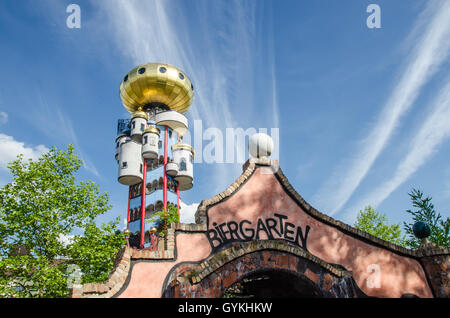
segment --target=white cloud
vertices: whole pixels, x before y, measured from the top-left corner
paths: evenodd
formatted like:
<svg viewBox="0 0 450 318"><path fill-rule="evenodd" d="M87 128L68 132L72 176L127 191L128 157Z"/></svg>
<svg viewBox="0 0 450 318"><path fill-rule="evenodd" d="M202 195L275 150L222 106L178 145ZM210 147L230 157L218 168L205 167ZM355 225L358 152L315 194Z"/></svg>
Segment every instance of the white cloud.
<svg viewBox="0 0 450 318"><path fill-rule="evenodd" d="M31 146L26 146L25 143L17 141L11 136L6 135L0 133L0 169L7 170L8 163L16 159L19 154L23 154L25 160L30 159L36 160L45 152L49 151L49 149L43 145Z"/></svg>
<svg viewBox="0 0 450 318"><path fill-rule="evenodd" d="M450 81L441 90L433 104L433 110L427 117L418 132L412 139L408 152L398 166L393 176L367 195L357 204L353 208L348 210L347 217L355 217L355 213L364 206L369 204L376 208L380 204L394 191L424 164L437 151L439 146L450 137Z"/></svg>
<svg viewBox="0 0 450 318"><path fill-rule="evenodd" d="M386 145L394 131L397 127L402 116L409 110L424 86L430 78L447 58L450 50L450 1L429 1L426 12L433 12L432 16L422 15L417 24L423 25L423 19L430 21L426 27L420 39L409 37L408 40L417 43L407 59L406 67L383 108L373 128L357 150L355 155L337 169L315 196L315 201L320 203L323 209L332 215L340 210L347 202L368 172L379 155ZM417 28L413 29L416 34Z"/></svg>
<svg viewBox="0 0 450 318"><path fill-rule="evenodd" d="M8 114L4 112L0 112L0 124L4 124L8 122Z"/></svg>
<svg viewBox="0 0 450 318"><path fill-rule="evenodd" d="M189 205L188 205L181 201L180 204L180 223L195 223L195 212L196 212L199 205L199 203L193 203Z"/></svg>

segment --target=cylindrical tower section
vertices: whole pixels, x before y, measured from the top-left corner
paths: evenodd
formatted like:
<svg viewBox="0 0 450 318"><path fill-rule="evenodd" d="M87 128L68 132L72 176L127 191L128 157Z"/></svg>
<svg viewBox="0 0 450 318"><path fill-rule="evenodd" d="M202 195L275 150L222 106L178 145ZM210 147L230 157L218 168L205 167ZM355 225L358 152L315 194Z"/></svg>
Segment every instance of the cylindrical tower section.
<svg viewBox="0 0 450 318"><path fill-rule="evenodd" d="M146 159L154 159L158 158L159 154L159 143L160 131L159 129L152 125L150 126L144 130L144 132L142 136L142 156Z"/></svg>
<svg viewBox="0 0 450 318"><path fill-rule="evenodd" d="M118 134L116 138L115 158L118 162L119 161L119 157L120 149L121 145L126 142L129 137L125 134L127 133L122 132Z"/></svg>
<svg viewBox="0 0 450 318"><path fill-rule="evenodd" d="M144 162L141 153L142 145L134 140L129 140L120 145L119 162L119 166L118 179L119 183L130 186L142 182L143 176L143 166Z"/></svg>
<svg viewBox="0 0 450 318"><path fill-rule="evenodd" d="M172 146L173 160L178 166L179 168L177 175L173 178L179 183L179 190L183 191L191 189L193 185L193 162L194 152L193 147L185 143L179 142Z"/></svg>
<svg viewBox="0 0 450 318"><path fill-rule="evenodd" d="M148 114L142 111L138 111L132 114L130 125L130 137L134 140L141 142L143 131L147 128Z"/></svg>

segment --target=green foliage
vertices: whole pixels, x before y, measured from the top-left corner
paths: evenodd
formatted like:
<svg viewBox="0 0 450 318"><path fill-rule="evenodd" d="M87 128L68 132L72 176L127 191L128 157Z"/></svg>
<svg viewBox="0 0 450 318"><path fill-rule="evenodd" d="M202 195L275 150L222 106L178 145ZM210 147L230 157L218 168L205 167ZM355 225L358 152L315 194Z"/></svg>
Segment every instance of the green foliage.
<svg viewBox="0 0 450 318"><path fill-rule="evenodd" d="M172 223L179 223L179 216L177 207L171 203L168 203L167 208L167 210L164 210L154 213L154 216L158 219L156 220L157 226L158 234L160 237L164 237L167 233L167 227Z"/></svg>
<svg viewBox="0 0 450 318"><path fill-rule="evenodd" d="M361 209L354 225L358 229L368 233L386 241L402 246L405 246L405 241L402 237L402 232L399 224L389 225L386 216L380 214L374 210L371 206L366 206L363 212Z"/></svg>
<svg viewBox="0 0 450 318"><path fill-rule="evenodd" d="M73 146L69 145L67 150L63 151L54 147L35 161L31 159L25 162L22 155L8 165L13 181L0 189L0 297L64 297L68 295L67 276L68 264L77 264L85 274L83 282L102 280L112 268L111 260L125 242L122 235L114 232L117 222L112 222L99 229L95 226L94 219L110 209L108 193L100 193L97 185L91 181L76 182L75 172L81 167L82 161L75 155ZM84 230L86 237L76 236L71 244L65 244L60 238L70 236L74 230Z"/></svg>
<svg viewBox="0 0 450 318"><path fill-rule="evenodd" d="M413 189L408 195L410 196L413 206L416 210L407 210L406 212L412 215L412 223L404 222L404 229L408 236L407 243L411 248L417 248L422 243L419 239L415 237L412 228L415 222L422 221L428 223L431 229L431 233L428 239L432 243L439 246L450 248L449 232L450 228L450 220L448 217L444 220L440 214L436 212L433 204L431 201L431 197L425 197L422 191L418 189Z"/></svg>
<svg viewBox="0 0 450 318"><path fill-rule="evenodd" d="M73 263L79 266L83 274L81 283L104 282L107 278L114 265L114 260L118 250L124 246L124 233L115 231L121 219L118 217L116 220L107 224L103 224L99 228L93 222L86 225L85 230L83 235L78 235L74 237L73 242L68 249L68 254Z"/></svg>

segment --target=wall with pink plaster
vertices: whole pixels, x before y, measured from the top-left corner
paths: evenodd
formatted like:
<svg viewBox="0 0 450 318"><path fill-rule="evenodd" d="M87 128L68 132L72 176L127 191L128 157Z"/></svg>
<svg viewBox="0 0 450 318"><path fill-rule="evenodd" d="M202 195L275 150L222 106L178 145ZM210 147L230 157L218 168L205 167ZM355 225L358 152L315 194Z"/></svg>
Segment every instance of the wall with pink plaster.
<svg viewBox="0 0 450 318"><path fill-rule="evenodd" d="M306 225L310 225L307 241L307 250L328 263L339 264L352 271L356 282L363 292L370 296L383 297L400 297L404 294L414 294L421 297L432 297L432 292L427 283L425 274L419 262L412 258L400 255L378 246L360 240L318 220L304 212L299 206L285 191L273 173L269 173L266 168L258 168L247 182L229 198L209 208L208 212L208 229L213 228L213 223L219 224L234 221L238 223L244 219L250 221L255 229L258 219L274 218L275 212L288 216L288 222L305 229ZM198 262L208 257L214 251L206 235L202 233L185 233L179 232L176 236L176 247L177 257L175 261L159 262L152 261L135 263L131 271L129 284L118 297L161 297L162 287L167 276L176 265L182 262ZM269 239L262 230L259 239ZM373 276L376 269L379 269L379 276Z"/></svg>
<svg viewBox="0 0 450 318"><path fill-rule="evenodd" d="M176 265L182 262L196 262L202 260L211 254L211 247L205 235L201 233L179 233L176 237L177 257L175 261L165 262L139 262L134 265L131 271L131 275L129 283L126 288L119 296L124 298L129 297L145 297L157 298L161 297L163 283L172 268Z"/></svg>
<svg viewBox="0 0 450 318"><path fill-rule="evenodd" d="M419 262L411 258L399 255L386 249L365 242L343 233L339 229L323 223L309 215L287 194L273 173L269 173L266 168L258 168L253 175L233 196L208 210L208 228L212 228L213 223L219 224L232 220L238 223L244 219L249 220L255 228L258 219L274 218L275 213L283 214L289 217L287 221L305 229L307 224L311 227L307 240L307 249L314 255L329 263L339 264L352 271L357 284L367 295L381 297L400 297L404 294L410 293L422 297L432 297L432 292L427 283L425 274ZM260 231L261 239L267 239L264 231ZM379 269L379 277L374 273Z"/></svg>

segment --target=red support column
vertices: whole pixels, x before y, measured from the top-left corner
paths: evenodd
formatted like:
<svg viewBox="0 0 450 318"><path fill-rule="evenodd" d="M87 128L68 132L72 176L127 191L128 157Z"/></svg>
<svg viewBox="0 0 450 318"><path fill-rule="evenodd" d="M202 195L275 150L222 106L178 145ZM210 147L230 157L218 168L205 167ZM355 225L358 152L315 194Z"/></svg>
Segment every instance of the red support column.
<svg viewBox="0 0 450 318"><path fill-rule="evenodd" d="M169 127L165 126L164 145L164 177L163 192L164 210L168 209L167 208L167 177L166 168L168 160L168 154L167 150L168 144L168 128Z"/></svg>
<svg viewBox="0 0 450 318"><path fill-rule="evenodd" d="M127 230L129 229L130 215L130 208L131 192L131 186L129 186L128 204L127 215Z"/></svg>
<svg viewBox="0 0 450 318"><path fill-rule="evenodd" d="M168 146L168 128L169 127L165 126L164 145L164 170L163 189L163 198L164 210L165 211L167 211L167 177L166 168L168 160L167 148ZM166 221L164 221L164 229L166 226ZM164 211L164 213L164 217L165 219L166 215Z"/></svg>
<svg viewBox="0 0 450 318"><path fill-rule="evenodd" d="M177 184L176 192L177 194L177 209L178 219L180 219L180 215L179 211L180 207L180 203L179 188L179 184Z"/></svg>
<svg viewBox="0 0 450 318"><path fill-rule="evenodd" d="M142 198L141 217L141 234L140 247L142 248L144 247L145 237L145 207L146 187L146 176L147 164L147 160L144 159L143 175L142 190Z"/></svg>

